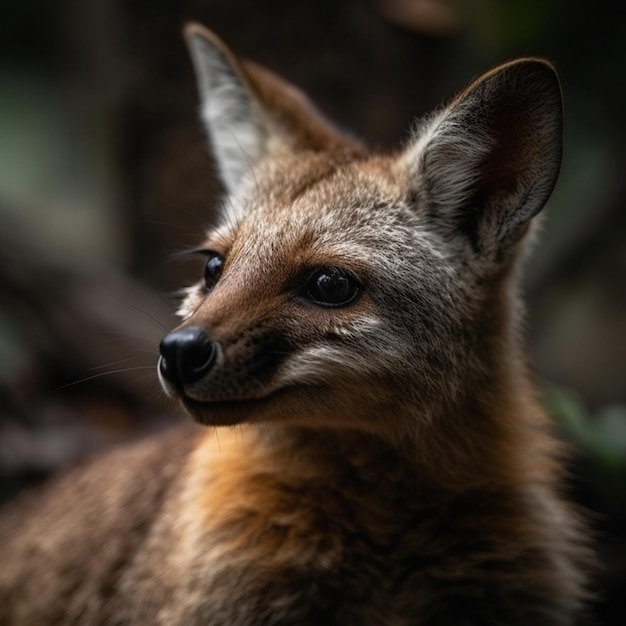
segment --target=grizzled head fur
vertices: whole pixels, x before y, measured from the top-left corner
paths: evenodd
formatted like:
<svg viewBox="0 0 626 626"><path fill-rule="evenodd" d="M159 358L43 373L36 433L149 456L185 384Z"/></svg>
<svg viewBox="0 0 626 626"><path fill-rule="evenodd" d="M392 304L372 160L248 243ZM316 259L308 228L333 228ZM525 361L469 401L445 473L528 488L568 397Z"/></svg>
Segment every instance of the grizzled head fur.
<svg viewBox="0 0 626 626"><path fill-rule="evenodd" d="M554 69L544 60L523 59L501 66L477 80L447 106L418 124L406 146L394 154L372 154L351 138L342 135L318 115L301 93L260 67L240 61L210 32L194 24L185 31L198 81L202 117L226 192L221 221L205 240L208 279L190 289L180 311L183 322L177 333L191 329L212 347L195 360L203 366L205 355L211 366L188 377L172 375L182 357L164 349L160 377L168 394L180 398L194 418L209 424L277 421L310 426L347 427L372 431L397 441L418 436L452 412L466 416L468 428L486 427L479 419L507 393L508 403L516 401L511 378L524 379L515 330L515 265L525 232L552 192L560 168L562 120L560 87ZM328 284L346 297L340 303L322 301L315 295Z"/></svg>

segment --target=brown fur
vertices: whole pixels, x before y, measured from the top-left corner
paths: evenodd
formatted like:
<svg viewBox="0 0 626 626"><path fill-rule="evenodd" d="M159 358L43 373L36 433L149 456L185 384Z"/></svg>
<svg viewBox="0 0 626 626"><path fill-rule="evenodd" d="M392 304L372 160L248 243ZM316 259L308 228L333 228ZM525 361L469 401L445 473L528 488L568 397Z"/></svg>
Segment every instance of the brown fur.
<svg viewBox="0 0 626 626"><path fill-rule="evenodd" d="M206 114L209 133L223 131L222 114L252 149L248 172L227 135L217 140L217 158L230 188L222 225L207 235L203 248L225 259L216 285L191 288L181 310L182 329L201 328L220 351L210 373L178 385L161 371L163 387L200 423L221 428L175 433L113 452L58 479L55 484L12 505L0 519L0 624L133 624L447 626L572 626L582 610L588 554L578 517L561 494L562 448L550 434L550 422L538 402L523 358L517 329L520 309L515 286L521 241L552 190L560 161L560 94L553 70L543 61L525 60L502 67L480 79L418 131L407 148L395 155L372 155L322 121L300 93L259 67L242 63L213 35L196 25L187 30L201 84L211 84L227 101ZM356 274L364 285L354 302L342 307L320 306L302 290L312 269L339 267Z"/></svg>

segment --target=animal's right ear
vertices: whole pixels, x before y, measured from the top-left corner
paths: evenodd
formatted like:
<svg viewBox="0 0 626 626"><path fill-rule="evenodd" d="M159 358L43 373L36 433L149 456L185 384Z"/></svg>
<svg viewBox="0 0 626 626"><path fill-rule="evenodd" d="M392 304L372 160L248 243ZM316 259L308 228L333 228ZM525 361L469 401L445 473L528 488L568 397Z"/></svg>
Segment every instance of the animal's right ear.
<svg viewBox="0 0 626 626"><path fill-rule="evenodd" d="M213 32L198 24L192 23L185 27L184 34L194 67L201 104L201 117L209 138L220 176L228 193L236 191L246 175L264 156L275 149L304 150L319 150L349 143L319 115L300 91L263 68L252 63L241 61Z"/></svg>
<svg viewBox="0 0 626 626"><path fill-rule="evenodd" d="M254 95L242 65L235 56L217 36L198 24L188 24L184 32L196 76L201 105L201 118L208 134L218 170L227 191L232 192L237 188L246 171L262 156L267 138L267 120Z"/></svg>

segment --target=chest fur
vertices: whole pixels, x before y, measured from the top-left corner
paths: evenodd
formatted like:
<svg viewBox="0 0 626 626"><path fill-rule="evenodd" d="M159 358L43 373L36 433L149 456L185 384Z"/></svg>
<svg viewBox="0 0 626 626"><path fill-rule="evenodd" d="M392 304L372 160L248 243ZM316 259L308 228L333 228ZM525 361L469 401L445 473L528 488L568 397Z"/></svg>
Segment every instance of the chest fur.
<svg viewBox="0 0 626 626"><path fill-rule="evenodd" d="M435 606L447 607L456 587L484 606L487 598L505 594L507 598L537 594L529 582L550 560L539 546L544 541L520 515L512 500L490 494L472 494L443 499L415 486L420 482L384 455L362 450L349 460L340 455L319 453L311 465L306 447L285 455L246 445L237 437L198 448L190 459L183 488L166 509L149 536L144 554L127 573L123 586L134 593L132 622L227 624L246 626L255 624L347 624L396 625L424 622Z"/></svg>

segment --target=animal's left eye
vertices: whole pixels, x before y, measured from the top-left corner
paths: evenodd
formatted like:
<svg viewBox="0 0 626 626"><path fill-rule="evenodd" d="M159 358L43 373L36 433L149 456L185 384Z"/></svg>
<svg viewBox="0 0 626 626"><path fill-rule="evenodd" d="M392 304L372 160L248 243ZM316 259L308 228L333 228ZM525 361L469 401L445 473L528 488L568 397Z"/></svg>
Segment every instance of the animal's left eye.
<svg viewBox="0 0 626 626"><path fill-rule="evenodd" d="M327 267L323 267L315 270L308 278L303 290L302 295L316 304L327 307L340 307L345 306L353 302L360 292L362 287L360 281L350 272L341 268Z"/></svg>

